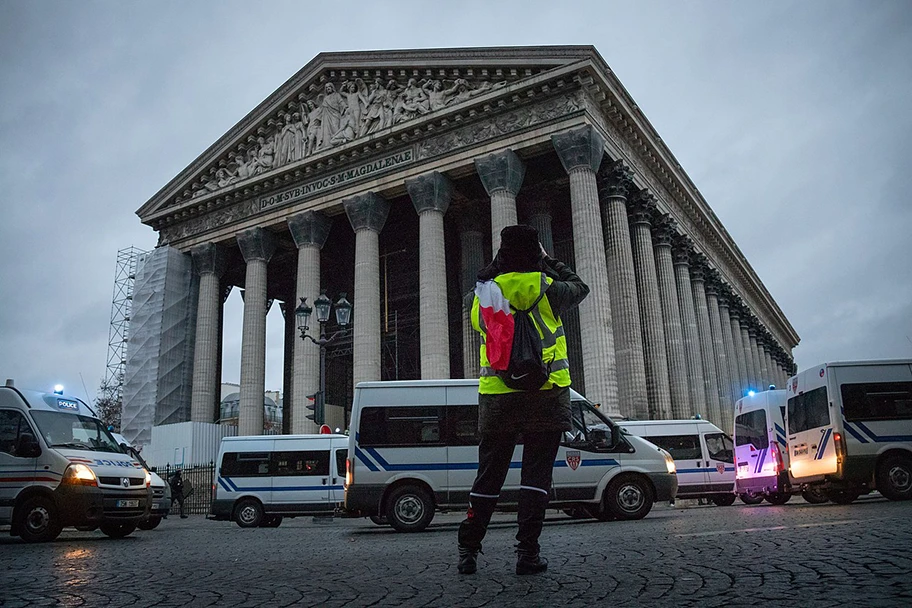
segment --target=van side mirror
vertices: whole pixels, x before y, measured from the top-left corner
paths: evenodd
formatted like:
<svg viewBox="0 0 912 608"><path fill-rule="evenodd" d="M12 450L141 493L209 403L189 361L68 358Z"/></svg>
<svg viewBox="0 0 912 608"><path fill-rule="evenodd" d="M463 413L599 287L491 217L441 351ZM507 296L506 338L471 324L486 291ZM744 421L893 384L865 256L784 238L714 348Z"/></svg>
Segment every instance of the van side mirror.
<svg viewBox="0 0 912 608"><path fill-rule="evenodd" d="M157 467L153 466L154 467L150 467L150 472L156 473L157 471Z"/></svg>
<svg viewBox="0 0 912 608"><path fill-rule="evenodd" d="M33 434L29 433L20 434L16 444L16 456L20 457L31 458L40 456L41 452L41 448Z"/></svg>

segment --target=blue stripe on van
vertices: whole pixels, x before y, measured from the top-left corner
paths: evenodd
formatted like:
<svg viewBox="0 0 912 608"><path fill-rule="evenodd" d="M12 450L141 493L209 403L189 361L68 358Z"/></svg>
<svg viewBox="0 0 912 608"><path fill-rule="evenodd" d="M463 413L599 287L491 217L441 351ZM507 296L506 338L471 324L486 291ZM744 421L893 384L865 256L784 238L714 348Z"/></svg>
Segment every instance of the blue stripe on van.
<svg viewBox="0 0 912 608"><path fill-rule="evenodd" d="M849 422L844 421L844 429L857 440L861 443L869 443L869 441L848 423Z"/></svg>
<svg viewBox="0 0 912 608"><path fill-rule="evenodd" d="M815 460L821 459L824 455L827 444L832 433L832 428L828 428L825 433L815 456Z"/></svg>
<svg viewBox="0 0 912 608"><path fill-rule="evenodd" d="M878 436L863 424L862 422L856 421L855 424L864 432L876 442L907 442L912 441L912 435Z"/></svg>
<svg viewBox="0 0 912 608"><path fill-rule="evenodd" d="M777 434L776 439L777 442L781 447L787 451L787 444L786 439L782 436Z"/></svg>
<svg viewBox="0 0 912 608"><path fill-rule="evenodd" d="M232 491L221 477L218 477L217 480L219 485L227 491L230 492Z"/></svg>
<svg viewBox="0 0 912 608"><path fill-rule="evenodd" d="M785 436L786 432L783 427L781 427L778 423L774 423L775 431L780 435Z"/></svg>
<svg viewBox="0 0 912 608"><path fill-rule="evenodd" d="M383 471L429 471L452 470L476 470L479 462L444 463L392 464L385 460L375 448L365 448L366 452L376 460ZM616 466L620 463L613 459L590 459L581 461L579 466ZM356 454L367 466L372 467L372 463L356 447ZM510 469L521 469L522 461L512 461L509 466ZM570 466L563 460L555 461L553 467L558 468ZM371 468L373 472L379 469Z"/></svg>
<svg viewBox="0 0 912 608"><path fill-rule="evenodd" d="M259 487L255 486L247 487L239 487L231 479L227 478L219 478L219 482L224 481L231 486L231 489L225 488L229 491L240 492L280 492L305 491L310 491L327 489L334 490L343 490L345 486L339 485L335 485L329 486L321 484L320 485L304 486L276 487ZM226 485L222 484L223 488Z"/></svg>
<svg viewBox="0 0 912 608"><path fill-rule="evenodd" d="M369 470L375 472L379 471L379 468L369 459L368 459L360 449L356 447L355 450L356 457L360 460L367 466Z"/></svg>

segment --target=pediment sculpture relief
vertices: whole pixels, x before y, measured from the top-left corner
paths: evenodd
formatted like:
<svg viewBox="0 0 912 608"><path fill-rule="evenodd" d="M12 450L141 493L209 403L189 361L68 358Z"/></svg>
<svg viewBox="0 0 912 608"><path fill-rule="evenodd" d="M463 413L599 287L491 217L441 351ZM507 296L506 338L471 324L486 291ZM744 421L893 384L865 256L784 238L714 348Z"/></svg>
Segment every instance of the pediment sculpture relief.
<svg viewBox="0 0 912 608"><path fill-rule="evenodd" d="M202 187L193 193L194 198L297 161L317 153L462 102L489 91L507 85L506 81L473 83L461 78L451 80L410 78L404 86L394 79L385 82L378 77L368 85L360 78L344 81L338 88L334 82L326 82L322 92L302 102L296 112L284 111L269 133L261 135L249 145L241 145L228 163L217 170L213 176L201 178Z"/></svg>

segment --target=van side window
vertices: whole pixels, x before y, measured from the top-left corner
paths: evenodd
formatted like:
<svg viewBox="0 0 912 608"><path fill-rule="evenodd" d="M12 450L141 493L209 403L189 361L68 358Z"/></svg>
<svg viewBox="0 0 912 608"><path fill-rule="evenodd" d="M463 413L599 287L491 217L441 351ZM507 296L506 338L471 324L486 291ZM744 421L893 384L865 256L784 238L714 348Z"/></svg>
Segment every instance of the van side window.
<svg viewBox="0 0 912 608"><path fill-rule="evenodd" d="M268 475L270 455L265 452L248 452L238 453L230 452L224 454L219 473L222 477L250 477Z"/></svg>
<svg viewBox="0 0 912 608"><path fill-rule="evenodd" d="M646 440L668 451L674 460L698 460L702 459L702 452L697 435L671 435L667 436L651 436L645 437Z"/></svg>
<svg viewBox="0 0 912 608"><path fill-rule="evenodd" d="M442 407L370 407L362 410L359 442L362 447L396 446L401 447L435 445L445 445L441 431Z"/></svg>
<svg viewBox="0 0 912 608"><path fill-rule="evenodd" d="M704 436L708 452L710 458L714 460L730 463L734 463L733 454L733 446L732 441L728 436L723 433L711 433Z"/></svg>
<svg viewBox="0 0 912 608"><path fill-rule="evenodd" d="M336 455L336 461L337 475L344 477L347 473L347 456L348 452L346 447L345 449L337 449L335 453Z"/></svg>
<svg viewBox="0 0 912 608"><path fill-rule="evenodd" d="M284 451L272 453L273 467L273 475L278 476L329 476L330 455L328 450L315 450L313 451Z"/></svg>
<svg viewBox="0 0 912 608"><path fill-rule="evenodd" d="M23 415L19 412L14 410L0 410L0 452L6 453L17 457L16 448L20 434L24 432L31 433L31 430Z"/></svg>
<svg viewBox="0 0 912 608"><path fill-rule="evenodd" d="M461 407L449 407L446 412L447 424L448 430L446 440L447 445L460 446L467 446L478 445L480 440L478 432L478 406L476 405Z"/></svg>
<svg viewBox="0 0 912 608"><path fill-rule="evenodd" d="M850 421L861 420L879 420L912 419L912 382L884 382L876 383L842 384L841 389L845 418Z"/></svg>
<svg viewBox="0 0 912 608"><path fill-rule="evenodd" d="M735 428L737 446L750 445L759 450L769 448L766 413L764 410L756 410L738 415L735 419Z"/></svg>
<svg viewBox="0 0 912 608"><path fill-rule="evenodd" d="M791 434L829 425L830 422L826 387L821 387L791 398L787 401L788 431Z"/></svg>

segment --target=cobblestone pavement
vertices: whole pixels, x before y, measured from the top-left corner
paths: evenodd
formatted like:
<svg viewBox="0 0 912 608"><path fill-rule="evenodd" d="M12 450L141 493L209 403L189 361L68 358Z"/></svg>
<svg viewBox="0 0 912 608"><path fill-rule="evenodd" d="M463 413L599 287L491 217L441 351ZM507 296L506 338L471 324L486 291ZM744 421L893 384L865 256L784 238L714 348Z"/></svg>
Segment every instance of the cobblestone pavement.
<svg viewBox="0 0 912 608"><path fill-rule="evenodd" d="M67 530L52 544L31 545L0 535L0 605L11 608L23 606L400 606L741 606L772 602L801 606L912 606L912 502L892 503L874 495L848 506L804 504L800 499L786 505L656 507L646 519L636 522L576 521L550 510L542 541L551 566L545 575L518 577L513 573L513 517L499 514L490 530L476 576L458 575L455 566L455 534L460 514L438 515L427 532L402 535L361 518L318 524L310 518L286 519L279 529L241 529L232 523L207 521L201 517L165 520L158 529L115 541L100 534Z"/></svg>

